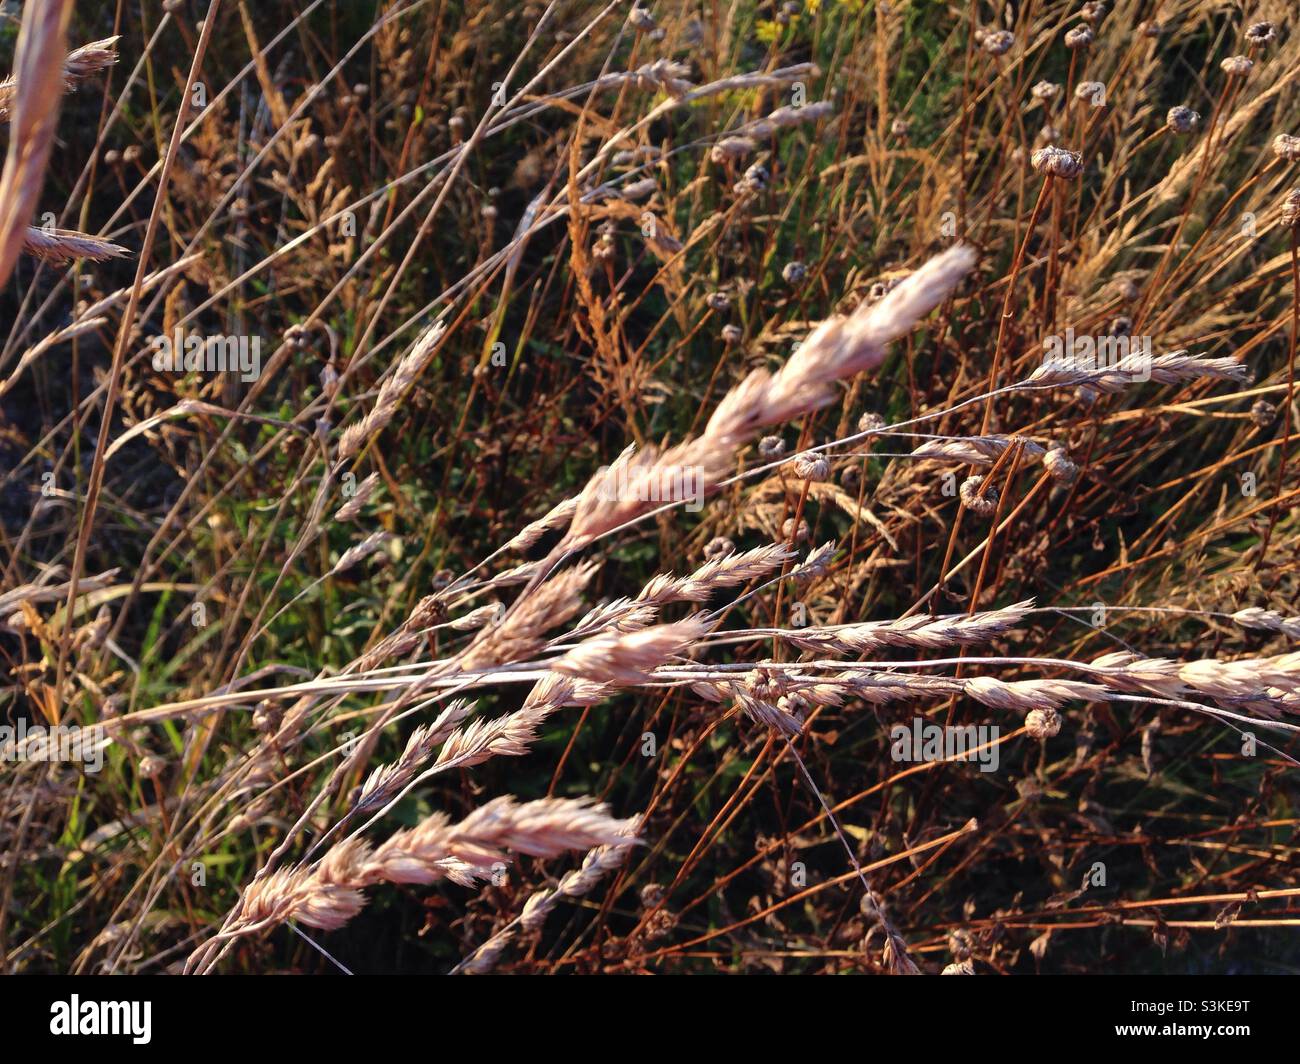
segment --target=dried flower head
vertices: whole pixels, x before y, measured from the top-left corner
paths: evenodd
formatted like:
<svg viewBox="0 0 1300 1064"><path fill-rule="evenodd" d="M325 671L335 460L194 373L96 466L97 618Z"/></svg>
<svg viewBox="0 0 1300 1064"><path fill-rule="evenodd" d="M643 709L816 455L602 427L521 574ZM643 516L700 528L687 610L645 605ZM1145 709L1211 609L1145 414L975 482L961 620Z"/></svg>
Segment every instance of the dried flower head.
<svg viewBox="0 0 1300 1064"><path fill-rule="evenodd" d="M900 118L895 118L891 124L891 133L898 137L907 137L910 131L910 124L906 119Z"/></svg>
<svg viewBox="0 0 1300 1064"><path fill-rule="evenodd" d="M1085 49L1091 46L1094 40L1094 32L1087 24L1074 27L1065 33L1064 40L1065 45L1068 49L1075 50Z"/></svg>
<svg viewBox="0 0 1300 1064"><path fill-rule="evenodd" d="M721 336L725 344L731 345L739 343L742 338L742 331L740 327L734 324L726 324L721 331Z"/></svg>
<svg viewBox="0 0 1300 1064"><path fill-rule="evenodd" d="M781 539L787 543L803 542L809 538L809 529L806 521L802 520L796 521L792 516L784 521L781 528Z"/></svg>
<svg viewBox="0 0 1300 1064"><path fill-rule="evenodd" d="M959 495L962 505L980 517L988 517L994 515L1000 495L993 485L981 491L985 479L981 474L964 479L959 488Z"/></svg>
<svg viewBox="0 0 1300 1064"><path fill-rule="evenodd" d="M1277 408L1266 400L1260 398L1251 406L1250 416L1255 425L1262 429L1267 429L1272 425L1277 415Z"/></svg>
<svg viewBox="0 0 1300 1064"><path fill-rule="evenodd" d="M150 754L142 758L139 762L137 768L139 775L143 778L155 780L162 776L166 770L166 763L163 758Z"/></svg>
<svg viewBox="0 0 1300 1064"><path fill-rule="evenodd" d="M997 30L995 31L985 31L980 42L982 48L988 53L995 56L1001 56L1008 52L1015 43L1014 34L1006 30Z"/></svg>
<svg viewBox="0 0 1300 1064"><path fill-rule="evenodd" d="M1074 96L1076 100L1088 103L1095 107L1105 106L1106 96L1106 87L1103 82L1093 81L1082 81L1075 87Z"/></svg>
<svg viewBox="0 0 1300 1064"><path fill-rule="evenodd" d="M1172 131L1179 134L1187 134L1197 129L1201 117L1199 113L1186 106L1179 105L1170 109L1167 114L1166 125Z"/></svg>
<svg viewBox="0 0 1300 1064"><path fill-rule="evenodd" d="M730 305L730 297L726 292L716 291L709 294L706 299L707 306L714 311L723 312L729 309Z"/></svg>
<svg viewBox="0 0 1300 1064"><path fill-rule="evenodd" d="M1105 17L1106 11L1106 5L1098 0L1090 0L1090 2L1085 3L1080 11L1080 17L1085 21L1093 25L1097 24Z"/></svg>
<svg viewBox="0 0 1300 1064"><path fill-rule="evenodd" d="M1253 60L1244 55L1236 55L1224 59L1220 65L1222 70L1230 77L1246 77L1254 66Z"/></svg>
<svg viewBox="0 0 1300 1064"><path fill-rule="evenodd" d="M858 421L857 426L859 432L874 432L884 428L886 424L885 418L878 413L873 411L863 412Z"/></svg>
<svg viewBox="0 0 1300 1064"><path fill-rule="evenodd" d="M1047 706L1031 709L1026 716L1025 721L1026 730L1030 736L1041 741L1054 737L1061 731L1063 721L1061 714L1054 708Z"/></svg>
<svg viewBox="0 0 1300 1064"><path fill-rule="evenodd" d="M1283 203L1280 219L1282 225L1287 228L1296 228L1300 220L1300 188L1294 188L1286 194Z"/></svg>
<svg viewBox="0 0 1300 1064"><path fill-rule="evenodd" d="M710 561L730 555L735 552L735 543L727 537L718 536L711 539L704 548L703 554L706 560Z"/></svg>
<svg viewBox="0 0 1300 1064"><path fill-rule="evenodd" d="M793 285L799 285L806 277L807 273L807 269L804 263L797 261L791 261L785 265L782 271L782 276L786 283Z"/></svg>
<svg viewBox="0 0 1300 1064"><path fill-rule="evenodd" d="M1078 474L1078 467L1070 458L1064 447L1056 446L1048 449L1044 454L1042 460L1044 466L1051 477L1059 483L1067 485L1073 483Z"/></svg>
<svg viewBox="0 0 1300 1064"><path fill-rule="evenodd" d="M824 455L807 452L794 456L790 464L795 475L801 479L814 482L823 482L829 479L830 473L830 463Z"/></svg>
<svg viewBox="0 0 1300 1064"><path fill-rule="evenodd" d="M1261 46L1274 40L1276 36L1275 28L1272 22L1262 21L1250 25L1245 32L1245 38L1251 46Z"/></svg>
<svg viewBox="0 0 1300 1064"><path fill-rule="evenodd" d="M1081 174L1083 167L1081 154L1050 145L1035 151L1031 157L1031 165L1036 172L1050 178L1073 179Z"/></svg>
<svg viewBox="0 0 1300 1064"><path fill-rule="evenodd" d="M1289 161L1300 161L1300 137L1284 134L1278 134L1274 139L1272 147L1276 157Z"/></svg>
<svg viewBox="0 0 1300 1064"><path fill-rule="evenodd" d="M759 452L762 457L769 460L779 459L785 454L786 444L781 437L774 435L768 435L761 439L758 446Z"/></svg>
<svg viewBox="0 0 1300 1064"><path fill-rule="evenodd" d="M1045 101L1049 101L1054 99L1060 95L1061 89L1060 84L1045 80L1041 80L1031 88L1031 95L1036 99Z"/></svg>

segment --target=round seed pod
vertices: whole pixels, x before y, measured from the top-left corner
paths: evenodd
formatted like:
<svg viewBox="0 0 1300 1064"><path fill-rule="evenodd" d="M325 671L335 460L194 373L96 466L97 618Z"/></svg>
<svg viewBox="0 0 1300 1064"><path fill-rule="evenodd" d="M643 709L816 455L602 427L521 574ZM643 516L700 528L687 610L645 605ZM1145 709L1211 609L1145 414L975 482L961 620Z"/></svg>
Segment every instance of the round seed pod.
<svg viewBox="0 0 1300 1064"><path fill-rule="evenodd" d="M786 446L784 441L780 436L770 435L762 438L759 443L758 447L760 455L765 458L771 460L779 459L785 454Z"/></svg>
<svg viewBox="0 0 1300 1064"><path fill-rule="evenodd" d="M1244 77L1249 74L1254 64L1252 60L1246 56L1236 55L1224 59L1220 65L1222 70L1230 77Z"/></svg>
<svg viewBox="0 0 1300 1064"><path fill-rule="evenodd" d="M1105 17L1106 11L1106 5L1098 0L1090 0L1090 2L1085 3L1080 10L1080 17L1085 21L1093 25L1097 24Z"/></svg>
<svg viewBox="0 0 1300 1064"><path fill-rule="evenodd" d="M782 271L782 276L786 283L793 285L798 285L806 278L807 272L807 268L802 262L796 261L791 261L785 265Z"/></svg>
<svg viewBox="0 0 1300 1064"><path fill-rule="evenodd" d="M1055 709L1048 707L1031 709L1026 716L1025 721L1026 730L1030 736L1040 741L1044 741L1059 734L1063 723L1063 718Z"/></svg>
<svg viewBox="0 0 1300 1064"><path fill-rule="evenodd" d="M859 432L870 432L877 431L884 428L886 424L885 419L880 414L873 411L863 412L858 421L857 426Z"/></svg>
<svg viewBox="0 0 1300 1064"><path fill-rule="evenodd" d="M1035 84L1031 90L1031 95L1036 99L1044 101L1049 101L1054 99L1060 95L1061 87L1058 83L1042 80Z"/></svg>
<svg viewBox="0 0 1300 1064"><path fill-rule="evenodd" d="M721 333L722 339L726 344L731 345L739 343L742 337L742 331L739 326L732 324L728 324L723 327Z"/></svg>
<svg viewBox="0 0 1300 1064"><path fill-rule="evenodd" d="M720 312L728 310L730 306L730 297L725 293L720 291L716 291L709 294L706 299L706 303L709 308Z"/></svg>

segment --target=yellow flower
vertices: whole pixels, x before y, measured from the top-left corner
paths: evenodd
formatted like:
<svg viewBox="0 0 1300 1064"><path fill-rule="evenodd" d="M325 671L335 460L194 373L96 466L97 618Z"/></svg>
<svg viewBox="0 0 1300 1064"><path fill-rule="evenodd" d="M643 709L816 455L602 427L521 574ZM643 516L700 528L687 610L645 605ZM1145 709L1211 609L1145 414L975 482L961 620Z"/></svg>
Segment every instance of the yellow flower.
<svg viewBox="0 0 1300 1064"><path fill-rule="evenodd" d="M756 37L761 43L768 44L774 43L780 37L780 27L775 21L769 20L759 20L756 24Z"/></svg>

